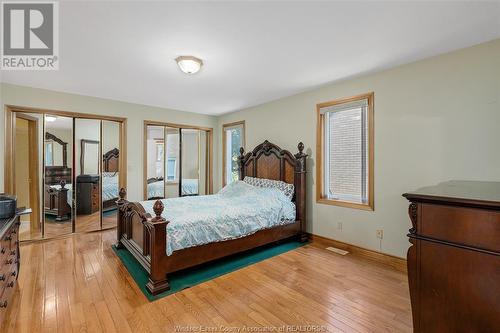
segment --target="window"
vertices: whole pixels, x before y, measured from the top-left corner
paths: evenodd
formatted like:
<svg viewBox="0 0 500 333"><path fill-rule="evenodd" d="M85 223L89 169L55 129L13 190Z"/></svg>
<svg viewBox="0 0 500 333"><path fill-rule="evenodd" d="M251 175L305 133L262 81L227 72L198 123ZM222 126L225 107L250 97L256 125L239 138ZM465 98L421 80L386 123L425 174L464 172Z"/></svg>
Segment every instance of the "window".
<svg viewBox="0 0 500 333"><path fill-rule="evenodd" d="M362 95L320 104L317 105L318 120L317 197L318 203L323 203L367 210L373 210L374 206L373 189L373 93Z"/></svg>
<svg viewBox="0 0 500 333"><path fill-rule="evenodd" d="M53 146L54 148L53 142L52 140L49 140L45 141L45 165L48 166L53 166L54 164L54 160L53 155L54 157L54 153Z"/></svg>
<svg viewBox="0 0 500 333"><path fill-rule="evenodd" d="M162 162L163 160L164 144L163 140L155 140L156 150L156 161L158 162Z"/></svg>
<svg viewBox="0 0 500 333"><path fill-rule="evenodd" d="M168 158L167 163L167 181L174 181L176 177L176 167L177 159L175 158Z"/></svg>
<svg viewBox="0 0 500 333"><path fill-rule="evenodd" d="M243 121L223 125L223 186L237 180L239 176L238 157L240 148L245 146L245 122Z"/></svg>

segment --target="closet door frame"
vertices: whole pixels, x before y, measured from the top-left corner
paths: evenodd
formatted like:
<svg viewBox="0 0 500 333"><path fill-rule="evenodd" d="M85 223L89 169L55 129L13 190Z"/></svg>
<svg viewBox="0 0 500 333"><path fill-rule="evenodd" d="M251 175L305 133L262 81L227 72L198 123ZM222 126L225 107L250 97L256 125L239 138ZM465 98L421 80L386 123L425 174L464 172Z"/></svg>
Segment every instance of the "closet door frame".
<svg viewBox="0 0 500 333"><path fill-rule="evenodd" d="M179 148L181 156L182 152L182 140L181 135L182 129L192 129L204 131L207 133L207 143L208 151L206 164L207 174L205 182L206 192L208 194L213 194L213 128L200 126L177 124L165 122L146 120L144 120L143 135L143 196L144 200L148 200L147 185L147 132L148 126L160 126L179 129L180 146ZM180 169L179 178L182 174L182 165L180 165ZM179 183L179 194L181 191L181 180Z"/></svg>
<svg viewBox="0 0 500 333"><path fill-rule="evenodd" d="M15 134L15 127L16 113L28 113L46 115L52 115L64 117L69 117L73 118L73 124L76 118L85 119L104 120L117 122L120 126L119 151L120 149L119 162L119 168L120 172L119 183L120 188L127 188L127 143L126 139L127 135L127 118L75 112L37 108L9 105L5 105L5 143L4 158L5 162L4 171L4 189L6 193L14 193L15 189L15 170L14 166L15 156L15 141L13 137ZM72 213L72 228L73 234L75 229L74 212ZM40 199L44 202L44 191L41 191ZM101 218L100 225L102 228L102 196L101 199ZM44 180L44 174L40 175ZM75 177L72 174L73 182ZM101 181L101 191L102 189L102 178ZM44 227L42 222L42 229Z"/></svg>

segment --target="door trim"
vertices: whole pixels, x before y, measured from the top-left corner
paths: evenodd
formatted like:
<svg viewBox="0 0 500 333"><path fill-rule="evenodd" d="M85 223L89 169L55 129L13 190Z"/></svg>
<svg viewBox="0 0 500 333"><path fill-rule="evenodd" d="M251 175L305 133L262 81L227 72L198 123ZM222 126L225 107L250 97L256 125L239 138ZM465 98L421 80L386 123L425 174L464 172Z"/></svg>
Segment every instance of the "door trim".
<svg viewBox="0 0 500 333"><path fill-rule="evenodd" d="M29 161L29 177L30 181L29 186L29 201L32 212L30 219L30 230L36 230L41 229L40 210L39 173L39 160L38 137L38 128L39 124L38 119L22 113L16 114L16 118L24 119L28 121L28 151L30 156ZM15 191L15 180L14 182L14 193ZM15 144L15 138L14 140L14 146Z"/></svg>

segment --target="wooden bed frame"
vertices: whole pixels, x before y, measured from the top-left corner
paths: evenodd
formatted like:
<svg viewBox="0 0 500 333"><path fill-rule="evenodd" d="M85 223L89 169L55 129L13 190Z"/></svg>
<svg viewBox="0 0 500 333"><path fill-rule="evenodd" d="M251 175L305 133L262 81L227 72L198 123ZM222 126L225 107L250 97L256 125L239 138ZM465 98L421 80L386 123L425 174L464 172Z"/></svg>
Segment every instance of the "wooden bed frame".
<svg viewBox="0 0 500 333"><path fill-rule="evenodd" d="M288 150L283 150L266 140L255 148L252 152L245 154L243 148L240 149L239 164L239 178L242 179L246 176L280 180L294 185L295 189L293 200L296 206L296 222L262 230L250 235L236 239L206 244L175 251L168 257L166 253L167 227L168 221L161 217L164 207L161 201L157 200L153 207L156 216L152 217L144 209L140 203L125 201L126 191L123 187L119 192L120 198L117 203L119 210L117 217L117 247L127 249L144 268L149 274L149 280L145 287L154 295L170 289L167 274L230 255L289 238L294 237L303 242L307 240L306 227L306 159L307 155L303 153L304 147L301 141L298 145L299 153L292 155Z"/></svg>

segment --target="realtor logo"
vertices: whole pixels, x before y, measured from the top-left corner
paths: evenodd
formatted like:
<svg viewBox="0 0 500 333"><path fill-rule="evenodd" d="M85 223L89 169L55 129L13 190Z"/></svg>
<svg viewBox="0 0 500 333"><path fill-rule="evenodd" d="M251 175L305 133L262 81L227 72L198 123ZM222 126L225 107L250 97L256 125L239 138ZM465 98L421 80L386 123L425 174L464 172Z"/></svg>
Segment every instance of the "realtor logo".
<svg viewBox="0 0 500 333"><path fill-rule="evenodd" d="M58 2L8 2L2 2L2 19L1 64L0 68L4 70L58 70Z"/></svg>

